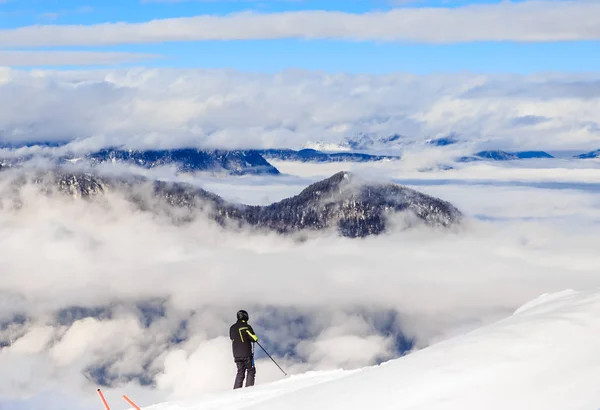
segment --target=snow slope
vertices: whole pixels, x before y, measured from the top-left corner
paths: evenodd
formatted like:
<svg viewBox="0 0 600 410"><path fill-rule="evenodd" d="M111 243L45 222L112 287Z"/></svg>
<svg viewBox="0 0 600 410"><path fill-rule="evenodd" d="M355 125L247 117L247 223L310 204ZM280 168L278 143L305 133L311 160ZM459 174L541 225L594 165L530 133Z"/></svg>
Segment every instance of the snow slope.
<svg viewBox="0 0 600 410"><path fill-rule="evenodd" d="M194 402L182 403L165 403L149 407L154 410L204 410L209 409L232 410L244 409L277 410L326 410L337 409L378 410L493 409L600 410L600 291L577 292L568 290L557 294L545 295L523 306L508 318L381 365L354 371L315 372L289 377L283 380L250 388L208 396Z"/></svg>

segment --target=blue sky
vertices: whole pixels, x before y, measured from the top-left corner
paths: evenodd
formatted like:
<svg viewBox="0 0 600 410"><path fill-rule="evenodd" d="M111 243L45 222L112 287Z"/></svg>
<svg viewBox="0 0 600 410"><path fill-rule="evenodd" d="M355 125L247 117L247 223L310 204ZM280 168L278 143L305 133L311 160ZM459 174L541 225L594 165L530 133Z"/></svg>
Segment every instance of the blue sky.
<svg viewBox="0 0 600 410"><path fill-rule="evenodd" d="M493 41L485 38L454 41L449 44L442 44L419 41L381 41L370 39L359 41L349 38L322 38L310 39L278 37L267 39L248 38L231 40L182 40L129 42L125 34L122 43L106 44L79 44L69 45L48 43L37 46L11 43L14 31L24 27L39 25L61 26L65 25L92 26L109 22L143 23L154 20L213 15L222 16L241 11L275 14L290 12L322 10L333 12L338 11L360 15L373 11L387 12L399 8L418 8L456 9L477 4L493 6L495 1L417 1L413 2L377 0L312 1L308 0L253 1L185 0L173 1L141 0L0 0L0 28L8 39L0 42L0 65L11 65L15 58L2 62L2 53L18 51L29 53L40 49L46 52L43 58L29 56L33 66L67 68L75 68L79 65L76 57L64 61L60 56L46 61L47 51L110 53L122 53L103 62L105 56L98 54L100 63L94 65L205 68L230 68L254 71L273 72L288 68L366 73L410 72L420 74L466 71L485 73L526 73L551 71L566 72L594 72L600 68L600 44L597 33L583 32L577 41L553 41L551 27L543 28L549 38L541 41ZM513 21L498 13L497 25L510 34ZM593 13L593 9L586 13L585 6L594 7L593 2L580 1L582 15ZM550 1L541 4L540 10L549 9L562 2ZM358 30L365 29L366 24L357 22ZM472 30L467 24L463 31L468 34ZM436 30L436 22L432 21L430 30ZM17 65L28 67L28 63L20 61ZM399 17L397 24L402 25L405 21ZM515 9L514 14L518 18L520 11ZM577 14L579 9L571 7Z"/></svg>

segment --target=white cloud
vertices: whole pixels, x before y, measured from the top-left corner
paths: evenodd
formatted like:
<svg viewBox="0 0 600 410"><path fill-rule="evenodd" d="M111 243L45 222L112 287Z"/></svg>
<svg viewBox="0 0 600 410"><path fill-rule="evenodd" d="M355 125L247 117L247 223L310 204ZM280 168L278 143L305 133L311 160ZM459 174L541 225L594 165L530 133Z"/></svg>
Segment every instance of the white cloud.
<svg viewBox="0 0 600 410"><path fill-rule="evenodd" d="M135 211L118 195L109 195L104 202L84 202L40 197L31 190L22 191L23 208L13 208L11 189L7 184L11 172L1 172L0 246L4 256L0 260L0 288L6 295L23 295L21 309L31 319L13 332L26 335L0 354L0 398L27 397L48 389L57 395L91 396L94 386L82 375L89 365L105 365L107 374L120 375L125 385L107 393L121 400L117 392L126 392L143 405L169 398L186 399L202 393L230 388L235 373L226 334L238 308L247 308L264 344L289 374L309 369L363 366L395 354L392 337L401 332L416 339L419 347L501 317L541 293L597 285L598 256L595 241L599 219L597 194L593 192L488 185L484 187L452 184L419 188L453 202L468 215L487 215L491 221L470 221L453 233L424 230L392 233L359 241L326 235L301 243L275 236L246 232L231 234L201 218L189 225L176 226L159 217ZM112 316L102 319L82 318L60 326L50 312L71 306L112 306ZM220 193L257 198L265 193L259 179L239 180L221 179ZM151 298L165 298L165 313L145 328L139 320L133 302ZM268 358L259 359L258 383L281 378L280 372ZM477 164L461 170L463 177L488 175L489 179L502 181L505 175ZM157 376L157 391L126 383L127 375ZM381 178L402 176L398 170L371 164L371 172ZM169 341L180 326L185 319L184 342L177 344ZM271 195L289 194L290 187L270 188ZM305 182L286 179L299 191ZM364 175L369 169L356 169Z"/></svg>
<svg viewBox="0 0 600 410"><path fill-rule="evenodd" d="M306 340L299 343L296 349L301 356L317 370L334 368L338 367L347 369L359 367L367 363L372 363L393 358L396 349L393 336L385 336L377 334L377 330L367 323L364 318L358 316L345 314L338 312L334 316L330 325L313 340Z"/></svg>
<svg viewBox="0 0 600 410"><path fill-rule="evenodd" d="M115 52L63 51L14 51L0 50L0 66L9 66L13 67L26 66L75 66L105 65L135 62L146 60L159 58L159 55Z"/></svg>
<svg viewBox="0 0 600 410"><path fill-rule="evenodd" d="M46 12L39 15L38 18L42 20L54 21L68 15L83 14L94 12L94 8L91 6L81 6L73 9L59 10L50 12Z"/></svg>
<svg viewBox="0 0 600 410"><path fill-rule="evenodd" d="M521 149L570 149L591 150L600 147L600 125L596 113L600 107L600 80L599 76L570 74L558 75L506 76L457 74L420 76L407 74L373 75L328 74L317 72L291 70L273 74L258 74L224 70L132 69L64 72L0 69L0 126L3 141L60 140L83 139L77 146L99 147L114 144L138 148L146 147L165 148L188 146L230 148L288 147L300 148L308 141L338 142L348 136L363 132L385 135L399 133L421 140L454 132L474 143L464 153L477 148ZM522 121L526 118L544 117L544 121ZM447 150L429 152L447 156Z"/></svg>
<svg viewBox="0 0 600 410"><path fill-rule="evenodd" d="M174 349L166 355L164 370L157 379L157 384L159 389L172 392L170 397L188 399L207 392L222 391L230 389L233 384L230 376L235 366L231 357L231 342L227 336L222 336L199 344L197 348L190 354L184 349Z"/></svg>
<svg viewBox="0 0 600 410"><path fill-rule="evenodd" d="M0 47L19 47L129 44L134 43L153 43L170 41L235 40L291 38L316 39L331 39L422 42L429 43L450 43L480 41L518 41L535 42L554 41L595 40L600 38L600 28L595 17L600 14L600 4L593 2L563 1L527 1L523 2L505 2L483 5L471 5L455 8L402 8L389 11L358 14L333 11L302 11L261 14L246 12L223 16L207 15L181 18L159 19L141 23L105 23L93 25L33 26L0 30Z"/></svg>
<svg viewBox="0 0 600 410"><path fill-rule="evenodd" d="M54 333L54 328L51 326L42 326L40 327L36 327L32 329L23 336L15 340L11 345L11 351L21 354L36 354L44 351Z"/></svg>

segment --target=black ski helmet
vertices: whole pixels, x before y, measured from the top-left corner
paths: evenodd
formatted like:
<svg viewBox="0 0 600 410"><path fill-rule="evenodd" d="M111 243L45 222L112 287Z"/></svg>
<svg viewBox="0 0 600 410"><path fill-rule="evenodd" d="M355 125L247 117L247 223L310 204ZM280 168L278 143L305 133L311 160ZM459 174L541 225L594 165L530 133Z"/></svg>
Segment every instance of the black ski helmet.
<svg viewBox="0 0 600 410"><path fill-rule="evenodd" d="M249 317L247 311L243 310L239 310L237 313L237 319L239 320L248 321Z"/></svg>

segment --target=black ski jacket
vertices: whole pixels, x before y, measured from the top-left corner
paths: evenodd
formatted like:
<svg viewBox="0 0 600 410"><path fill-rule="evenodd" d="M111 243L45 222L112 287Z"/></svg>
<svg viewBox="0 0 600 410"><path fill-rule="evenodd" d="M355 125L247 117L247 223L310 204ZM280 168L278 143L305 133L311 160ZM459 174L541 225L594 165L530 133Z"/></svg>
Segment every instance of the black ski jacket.
<svg viewBox="0 0 600 410"><path fill-rule="evenodd" d="M252 357L253 353L252 347L252 343L258 340L258 339L252 327L247 322L239 320L230 327L230 338L232 342L232 349L234 358L239 359Z"/></svg>

